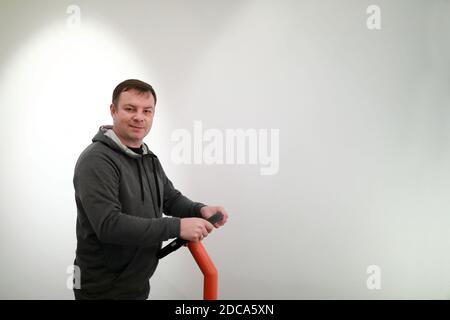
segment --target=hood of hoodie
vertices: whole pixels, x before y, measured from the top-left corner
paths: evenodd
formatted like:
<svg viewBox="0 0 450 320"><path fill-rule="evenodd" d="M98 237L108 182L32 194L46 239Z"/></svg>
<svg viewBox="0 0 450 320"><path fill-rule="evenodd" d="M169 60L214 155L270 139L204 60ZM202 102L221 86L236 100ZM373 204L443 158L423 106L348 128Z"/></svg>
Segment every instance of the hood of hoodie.
<svg viewBox="0 0 450 320"><path fill-rule="evenodd" d="M144 143L142 143L143 154L141 155L136 153L123 144L113 130L113 126L109 125L104 125L99 128L98 132L91 141L96 142L100 142L105 144L112 149L123 153L132 158L136 160L136 164L138 171L138 175L140 186L141 196L141 200L145 201L143 182L145 179L149 184L149 172L147 172L143 163L143 157L151 157L152 162L153 166L153 177L155 181L155 185L157 190L157 204L153 203L156 212L161 205L161 200L159 196L160 192L158 180L158 176L156 172L156 166L155 161L156 155L149 150L148 146Z"/></svg>
<svg viewBox="0 0 450 320"><path fill-rule="evenodd" d="M98 132L91 141L95 142L98 141L103 143L107 145L113 149L120 151L131 157L139 160L142 156L136 153L123 144L113 130L113 125L104 125L99 128ZM156 157L154 153L149 150L148 146L144 143L142 143L143 151L143 155L150 155Z"/></svg>

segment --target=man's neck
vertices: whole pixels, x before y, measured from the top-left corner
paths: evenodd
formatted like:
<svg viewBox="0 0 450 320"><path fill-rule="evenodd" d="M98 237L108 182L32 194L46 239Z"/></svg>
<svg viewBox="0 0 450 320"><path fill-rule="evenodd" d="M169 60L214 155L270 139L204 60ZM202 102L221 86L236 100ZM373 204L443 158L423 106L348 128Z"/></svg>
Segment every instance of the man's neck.
<svg viewBox="0 0 450 320"><path fill-rule="evenodd" d="M142 144L141 146L137 148L129 146L126 146L134 152L138 154L142 155L144 151L143 152Z"/></svg>

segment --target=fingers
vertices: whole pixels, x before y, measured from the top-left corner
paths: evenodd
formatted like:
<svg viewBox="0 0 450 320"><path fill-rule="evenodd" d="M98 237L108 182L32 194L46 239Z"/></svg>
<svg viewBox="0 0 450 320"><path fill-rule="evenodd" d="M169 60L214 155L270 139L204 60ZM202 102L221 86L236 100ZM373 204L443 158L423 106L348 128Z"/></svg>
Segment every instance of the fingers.
<svg viewBox="0 0 450 320"><path fill-rule="evenodd" d="M180 233L180 237L187 240L191 241L196 242L202 241L210 233L214 230L215 225L212 224L206 220L198 218L183 218L181 220Z"/></svg>
<svg viewBox="0 0 450 320"><path fill-rule="evenodd" d="M203 237L207 237L209 233L213 231L214 227L212 224L207 221L203 221L205 222L202 229L202 233Z"/></svg>
<svg viewBox="0 0 450 320"><path fill-rule="evenodd" d="M206 229L208 232L208 233L213 231L214 227L210 222L206 221L205 220L205 225L204 225Z"/></svg>
<svg viewBox="0 0 450 320"><path fill-rule="evenodd" d="M224 216L224 217L221 222L224 224L227 220L228 218L228 214L224 208L221 208L221 211Z"/></svg>
<svg viewBox="0 0 450 320"><path fill-rule="evenodd" d="M223 216L222 220L218 222L213 225L214 228L218 228L226 223L229 215L228 214L225 209L221 206L206 206L202 208L202 217L203 215L204 219L207 219L217 212L221 212L223 215Z"/></svg>
<svg viewBox="0 0 450 320"><path fill-rule="evenodd" d="M213 228L212 224L207 221L203 220L201 220L201 225L200 223L195 239L196 237L196 242L201 241L208 236L209 233L212 232Z"/></svg>
<svg viewBox="0 0 450 320"><path fill-rule="evenodd" d="M213 225L217 228L224 225L226 222L228 218L228 214L224 208L220 206L219 206L215 209L218 211L222 213L223 215L223 217L221 221L220 221Z"/></svg>

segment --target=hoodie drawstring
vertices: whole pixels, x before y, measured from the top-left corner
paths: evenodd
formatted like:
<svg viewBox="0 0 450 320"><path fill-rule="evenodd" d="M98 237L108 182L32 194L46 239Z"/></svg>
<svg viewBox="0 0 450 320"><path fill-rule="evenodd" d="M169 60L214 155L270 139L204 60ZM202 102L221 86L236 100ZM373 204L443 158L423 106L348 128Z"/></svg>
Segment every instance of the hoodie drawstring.
<svg viewBox="0 0 450 320"><path fill-rule="evenodd" d="M140 166L139 161L136 161L137 167L138 167L139 177L141 192L141 197L143 203L144 201L144 191L142 177L141 167ZM145 171L145 168L144 169Z"/></svg>
<svg viewBox="0 0 450 320"><path fill-rule="evenodd" d="M159 186L158 177L156 171L155 157L152 157L153 170L153 174L155 182L156 188L156 192L158 204L158 208L162 207L161 206L160 190ZM136 163L138 168L140 185L141 189L141 198L144 203L144 191L142 175L141 167L138 160ZM143 156L141 157L142 165L143 168L147 181L148 179L147 171L144 164Z"/></svg>
<svg viewBox="0 0 450 320"><path fill-rule="evenodd" d="M155 182L157 190L157 194L158 206L159 209L161 206L160 191L159 187L158 178L156 172L155 159L156 158L152 157L153 171Z"/></svg>

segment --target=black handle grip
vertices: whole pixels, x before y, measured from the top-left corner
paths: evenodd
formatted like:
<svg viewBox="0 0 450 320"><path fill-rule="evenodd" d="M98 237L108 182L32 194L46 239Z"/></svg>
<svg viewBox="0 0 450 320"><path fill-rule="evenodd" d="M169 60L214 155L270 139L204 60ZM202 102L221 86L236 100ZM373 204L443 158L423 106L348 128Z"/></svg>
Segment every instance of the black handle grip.
<svg viewBox="0 0 450 320"><path fill-rule="evenodd" d="M211 223L212 224L214 224L221 221L223 218L223 214L220 212L216 212L216 213L207 219L207 221Z"/></svg>
<svg viewBox="0 0 450 320"><path fill-rule="evenodd" d="M161 249L160 249L156 255L157 258L160 259L166 256L172 252L178 249L189 242L188 240L177 238ZM214 224L222 220L223 219L223 215L221 212L217 212L209 218L206 220L212 224Z"/></svg>

